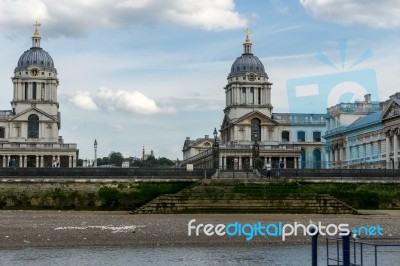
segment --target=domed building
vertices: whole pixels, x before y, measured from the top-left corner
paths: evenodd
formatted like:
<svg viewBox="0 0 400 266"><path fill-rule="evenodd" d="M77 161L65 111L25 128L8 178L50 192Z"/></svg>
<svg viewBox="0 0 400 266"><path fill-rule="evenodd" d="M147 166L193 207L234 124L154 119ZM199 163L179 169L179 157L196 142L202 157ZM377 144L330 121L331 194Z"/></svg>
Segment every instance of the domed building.
<svg viewBox="0 0 400 266"><path fill-rule="evenodd" d="M252 53L252 45L248 33L243 44L243 53L233 63L227 78L227 84L224 88L225 94L225 100L224 117L219 131L221 136L216 140L208 137L192 140L187 136L183 148L183 159L182 166L192 163L194 167L212 168L217 166L221 170L244 170L264 167L269 164L274 168L322 168L324 155L322 139L321 137L325 131L326 123L326 114L280 113L273 113L273 106L271 101L272 85L260 59ZM210 148L218 143L218 149ZM219 135L215 130L215 136Z"/></svg>
<svg viewBox="0 0 400 266"><path fill-rule="evenodd" d="M65 144L59 133L61 126L61 116L59 110L59 104L57 100L57 91L59 83L55 66L52 58L49 53L42 49L40 43L41 39L38 28L41 24L35 23L36 28L32 40L32 47L23 53L19 59L12 78L13 86L13 98L11 102L11 110L0 111L0 167L76 167L78 155L77 144Z"/></svg>

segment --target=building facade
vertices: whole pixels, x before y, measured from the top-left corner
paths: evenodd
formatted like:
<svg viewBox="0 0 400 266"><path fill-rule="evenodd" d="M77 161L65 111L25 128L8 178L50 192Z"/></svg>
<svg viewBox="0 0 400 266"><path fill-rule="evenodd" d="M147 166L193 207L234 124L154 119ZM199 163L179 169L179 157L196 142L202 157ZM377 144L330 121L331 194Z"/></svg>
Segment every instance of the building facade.
<svg viewBox="0 0 400 266"><path fill-rule="evenodd" d="M334 106L328 109L328 123L329 127L324 136L326 140L326 151L327 160L331 161L330 168L380 169L399 169L399 157L398 152L399 148L400 110L400 93L396 93L384 102L370 102L370 95L366 95L364 101L352 103L342 103Z"/></svg>
<svg viewBox="0 0 400 266"><path fill-rule="evenodd" d="M13 98L11 102L11 110L0 111L0 167L76 167L78 155L77 144L65 144L59 133L61 126L61 115L59 111L59 104L57 100L57 91L59 82L53 60L49 53L42 49L40 43L41 39L38 28L41 24L35 23L36 28L32 40L32 47L23 53L19 59L12 78L13 86Z"/></svg>
<svg viewBox="0 0 400 266"><path fill-rule="evenodd" d="M261 61L252 52L252 44L247 34L243 47L243 54L234 61L227 79L228 82L224 89L226 98L225 99L224 117L221 125L219 138L209 139L208 136L195 140L186 139L183 148L183 165L192 164L196 167L203 167L207 168L215 166L222 170L238 170L262 167L269 163L273 168L325 168L323 142L321 136L325 133L326 119L326 114L278 113L273 113L273 106L271 101L272 85Z"/></svg>

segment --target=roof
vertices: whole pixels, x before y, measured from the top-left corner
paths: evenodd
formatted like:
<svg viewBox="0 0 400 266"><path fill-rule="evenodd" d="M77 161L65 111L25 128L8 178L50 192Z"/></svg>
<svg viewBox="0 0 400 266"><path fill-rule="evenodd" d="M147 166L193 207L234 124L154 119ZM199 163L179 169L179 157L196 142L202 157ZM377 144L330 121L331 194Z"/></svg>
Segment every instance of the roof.
<svg viewBox="0 0 400 266"><path fill-rule="evenodd" d="M357 120L348 126L345 131L350 131L365 127L366 126L377 123L380 123L381 121L381 116L382 112L380 111L378 112L377 112L367 115L364 117Z"/></svg>
<svg viewBox="0 0 400 266"><path fill-rule="evenodd" d="M18 61L18 64L15 70L15 71L19 71L28 69L30 66L35 65L43 69L55 70L54 66L54 62L52 58L49 53L43 50L42 48L32 47L32 48L24 52L21 56Z"/></svg>
<svg viewBox="0 0 400 266"><path fill-rule="evenodd" d="M260 59L252 54L243 54L243 55L237 58L233 64L231 68L231 73L230 71L229 77L233 76L244 75L249 72L253 72L259 75L267 77L267 75L264 69L264 65L262 63Z"/></svg>

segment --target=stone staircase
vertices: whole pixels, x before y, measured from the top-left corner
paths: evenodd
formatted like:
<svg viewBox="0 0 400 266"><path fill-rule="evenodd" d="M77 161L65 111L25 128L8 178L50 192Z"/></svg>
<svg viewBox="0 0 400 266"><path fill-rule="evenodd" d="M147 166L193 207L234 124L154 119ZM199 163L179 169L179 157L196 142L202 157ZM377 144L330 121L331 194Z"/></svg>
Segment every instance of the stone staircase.
<svg viewBox="0 0 400 266"><path fill-rule="evenodd" d="M254 179L259 178L256 173L255 173L252 171L220 171L219 173L215 174L213 178L224 179Z"/></svg>
<svg viewBox="0 0 400 266"><path fill-rule="evenodd" d="M185 189L175 194L168 194L162 195L131 212L137 214L196 213L310 213L333 214L357 214L357 210L334 197L327 194L322 195L318 195L314 193L303 193L295 190L285 189L285 191L274 190L274 186L269 186L264 184L248 186L244 185L210 185L203 184Z"/></svg>

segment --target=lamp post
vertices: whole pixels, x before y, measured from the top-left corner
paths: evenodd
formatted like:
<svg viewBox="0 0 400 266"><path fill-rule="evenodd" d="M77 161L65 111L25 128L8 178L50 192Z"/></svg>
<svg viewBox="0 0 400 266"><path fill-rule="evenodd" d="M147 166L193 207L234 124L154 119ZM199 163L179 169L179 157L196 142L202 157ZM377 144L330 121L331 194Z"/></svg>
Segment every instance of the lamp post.
<svg viewBox="0 0 400 266"><path fill-rule="evenodd" d="M217 139L218 134L216 128L215 128L213 133L214 137L213 153L214 161L214 167L215 169L219 169L219 148L218 144Z"/></svg>
<svg viewBox="0 0 400 266"><path fill-rule="evenodd" d="M95 138L94 145L94 165L92 166L97 167L97 149L98 143L97 145L97 141Z"/></svg>

